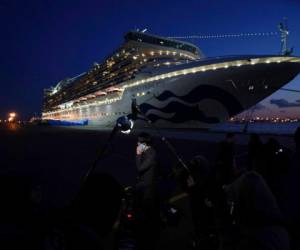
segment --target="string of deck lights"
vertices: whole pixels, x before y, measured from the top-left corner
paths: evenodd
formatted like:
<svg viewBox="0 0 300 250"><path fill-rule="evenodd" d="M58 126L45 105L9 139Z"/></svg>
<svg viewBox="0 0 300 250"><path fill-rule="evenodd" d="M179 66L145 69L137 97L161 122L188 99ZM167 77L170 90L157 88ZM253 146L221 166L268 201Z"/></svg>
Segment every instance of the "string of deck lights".
<svg viewBox="0 0 300 250"><path fill-rule="evenodd" d="M215 70L223 68L235 67L239 67L245 65L254 65L260 63L267 63L265 64L274 63L280 63L285 61L296 62L300 59L294 58L292 59L284 57L270 57L268 58L260 59L254 58L250 60L241 60L222 63L213 64L204 66L200 66L189 69L185 69L171 72L148 78L127 83L120 88L122 91L120 92L118 97L111 98L105 97L105 99L100 101L100 100L96 101L92 103L85 104L77 107L66 107L61 106L62 109L45 113L43 113L46 119L49 114L50 119L52 115L60 114L67 111L76 110L84 108L87 108L91 106L96 106L106 104L110 104L117 101L121 100L125 90L126 89L138 86L142 84L148 83L166 78L170 78L182 75L190 74L200 72L205 72L211 70ZM137 96L143 96L143 93L137 93ZM286 90L283 87L282 90Z"/></svg>
<svg viewBox="0 0 300 250"><path fill-rule="evenodd" d="M166 50L166 51L161 50L159 51L151 51L148 53L145 52L141 54L133 54L132 57L133 60L137 60L139 58L144 59L139 62L141 64L147 62L146 56L151 56L151 57L159 55L159 56L166 55L170 55L172 54L174 56L178 54L178 56L183 57L187 59L192 59L190 60L196 59L196 57L183 52L178 53L180 52L170 51ZM100 66L98 63L94 63L93 67L88 73L84 72L72 78L58 82L55 87L49 89L50 93L49 94L50 96L55 94L59 92L62 88L62 85L67 83L71 83L78 78L86 74L90 74L94 71L100 68ZM108 68L110 68L117 63L114 61L114 57L110 57L106 62ZM108 74L110 74L110 79L116 76L116 73L112 72L113 73L109 73L109 71L105 71L101 74L104 76ZM154 65L157 67L161 65L166 65L168 66L172 64L170 62L167 62L163 63ZM119 52L118 54L117 52L116 57L120 57ZM86 82L86 84L90 82L89 78ZM97 81L93 81L94 84L97 84ZM123 51L123 55L125 53L124 49ZM130 56L130 53L128 53L128 56ZM127 71L126 67L124 71Z"/></svg>
<svg viewBox="0 0 300 250"><path fill-rule="evenodd" d="M174 39L201 39L220 38L230 38L241 37L260 36L277 36L280 34L277 32L261 32L257 33L249 33L231 34L226 34L208 35L197 35L179 36L170 36L167 38Z"/></svg>

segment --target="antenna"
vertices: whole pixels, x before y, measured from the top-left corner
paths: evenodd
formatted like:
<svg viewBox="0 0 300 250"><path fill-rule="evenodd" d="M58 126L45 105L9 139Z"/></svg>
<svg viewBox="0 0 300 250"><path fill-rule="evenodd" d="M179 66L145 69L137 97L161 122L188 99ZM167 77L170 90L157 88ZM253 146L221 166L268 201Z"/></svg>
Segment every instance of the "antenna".
<svg viewBox="0 0 300 250"><path fill-rule="evenodd" d="M288 38L289 32L287 23L287 19L288 18L284 17L282 23L281 21L278 25L279 32L256 32L244 33L240 33L232 34L234 33L222 34L211 34L195 35L173 36L168 36L168 38L173 39L218 39L229 38L258 37L265 37L276 36L280 35L281 43L281 49L280 54L286 56L290 56L293 52L293 46L292 48L288 48Z"/></svg>
<svg viewBox="0 0 300 250"><path fill-rule="evenodd" d="M282 23L281 21L278 25L278 26L280 32L281 42L281 55L283 55L287 56L292 54L293 50L293 48L288 48L288 44L287 46L289 32L287 24L287 19L285 16Z"/></svg>

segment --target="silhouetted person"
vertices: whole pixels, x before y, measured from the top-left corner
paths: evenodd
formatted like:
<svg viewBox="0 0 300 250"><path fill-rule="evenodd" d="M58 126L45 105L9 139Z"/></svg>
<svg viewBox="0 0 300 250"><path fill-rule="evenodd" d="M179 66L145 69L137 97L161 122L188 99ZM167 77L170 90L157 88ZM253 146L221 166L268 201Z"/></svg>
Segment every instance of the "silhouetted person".
<svg viewBox="0 0 300 250"><path fill-rule="evenodd" d="M287 174L288 170L289 160L289 151L284 147L274 138L270 138L267 142L263 147L262 154L259 160L255 162L255 170L261 174L266 181L277 200L281 204L283 184L283 177Z"/></svg>
<svg viewBox="0 0 300 250"><path fill-rule="evenodd" d="M250 171L245 173L238 178L231 184L225 187L229 200L233 205L233 214L238 231L240 235L237 235L237 250L252 250L256 249L263 250L278 250L276 249L287 250L289 249L289 237L284 225L283 219L275 198L265 181L256 171Z"/></svg>
<svg viewBox="0 0 300 250"><path fill-rule="evenodd" d="M284 208L284 212L288 222L291 236L291 249L300 249L300 202L299 196L300 184L300 126L296 131L294 135L294 140L296 148L292 155L289 170L287 176L285 180L285 194L286 200Z"/></svg>
<svg viewBox="0 0 300 250"><path fill-rule="evenodd" d="M193 225L195 234L194 244L200 249L216 249L218 243L224 239L225 231L228 231L229 217L229 211L228 213L226 196L223 189L223 184L216 177L216 171L204 157L200 155L196 156L189 162L188 167L189 171L181 167L177 172L177 177L179 177L179 182L183 190L189 194L189 198ZM193 181L189 181L191 176Z"/></svg>
<svg viewBox="0 0 300 250"><path fill-rule="evenodd" d="M32 188L34 184L34 179L26 176L4 175L0 175L0 198L1 202L0 207L0 249L33 249L31 250L40 249L42 242L42 235L41 233L42 223L40 223L40 218L35 211L33 202L30 198Z"/></svg>
<svg viewBox="0 0 300 250"><path fill-rule="evenodd" d="M211 167L207 159L200 155L196 155L190 162L188 166L190 172L185 175L187 179L191 175L193 179L193 185L188 185L188 179L185 180L186 186L186 191L189 195L192 217L195 233L196 239L200 247L209 247L211 242L210 243L210 238L211 230L214 225L214 221L211 201L210 198L210 187L211 183L212 171Z"/></svg>
<svg viewBox="0 0 300 250"><path fill-rule="evenodd" d="M254 163L260 159L258 158L262 156L262 149L263 145L258 134L253 133L250 136L248 144L248 159L247 170L253 170L253 165L256 164Z"/></svg>
<svg viewBox="0 0 300 250"><path fill-rule="evenodd" d="M158 165L157 161L156 152L152 144L152 140L151 136L147 133L142 133L138 136L138 140L136 150L136 157L137 179L136 189L138 214L137 241L139 250L148 249L155 249L159 234L159 208L157 190L157 169Z"/></svg>
<svg viewBox="0 0 300 250"><path fill-rule="evenodd" d="M296 149L299 150L300 150L300 128L299 126L295 132L294 136L294 140L296 145Z"/></svg>
<svg viewBox="0 0 300 250"><path fill-rule="evenodd" d="M58 248L67 250L92 249L99 250L103 249L103 239L105 239L111 231L114 223L116 220L120 210L123 190L121 186L112 176L105 174L97 174L89 176L89 177L79 191L79 193L73 203L61 213L59 213L52 218L52 221L57 232L58 239L54 242L61 244Z"/></svg>
<svg viewBox="0 0 300 250"><path fill-rule="evenodd" d="M232 133L228 133L226 136L225 140L221 141L218 145L218 149L216 159L216 170L217 180L221 185L229 183L233 180L235 173L236 169L235 168L235 135Z"/></svg>

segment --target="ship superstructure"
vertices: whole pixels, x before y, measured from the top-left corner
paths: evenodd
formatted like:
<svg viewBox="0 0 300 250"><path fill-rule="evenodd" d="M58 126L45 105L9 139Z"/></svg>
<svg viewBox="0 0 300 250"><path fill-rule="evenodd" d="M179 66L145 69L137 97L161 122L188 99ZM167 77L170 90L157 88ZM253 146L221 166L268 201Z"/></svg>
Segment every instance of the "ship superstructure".
<svg viewBox="0 0 300 250"><path fill-rule="evenodd" d="M134 97L142 110L157 126L188 128L208 127L225 120L252 106L275 91L295 77L300 71L300 57L270 55L258 56L253 55L206 58L197 46L189 43L136 31L132 31L125 34L125 43L101 64L95 63L90 70L71 79L63 80L53 87L44 91L43 119L74 121L87 120L90 125L113 126L118 116L131 113L131 102Z"/></svg>

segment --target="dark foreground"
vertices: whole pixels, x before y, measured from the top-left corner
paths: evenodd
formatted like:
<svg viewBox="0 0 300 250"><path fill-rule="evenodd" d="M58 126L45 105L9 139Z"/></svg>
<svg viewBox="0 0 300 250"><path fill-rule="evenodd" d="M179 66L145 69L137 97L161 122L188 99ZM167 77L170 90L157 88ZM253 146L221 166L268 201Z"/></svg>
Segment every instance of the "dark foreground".
<svg viewBox="0 0 300 250"><path fill-rule="evenodd" d="M69 128L37 127L25 127L11 126L9 127L0 127L0 192L4 206L1 211L0 221L0 243L11 245L4 248L1 244L1 249L14 249L13 246L18 246L18 242L26 242L35 239L35 231L30 220L33 211L27 212L28 192L32 199L38 202L38 213L42 213L39 218L49 214L53 211L67 207L78 193L81 181L97 155L109 136L109 131L103 131L81 130ZM135 181L135 156L136 136L119 134L115 139L112 146L104 159L98 163L95 173L105 173L111 175L123 186L134 185ZM182 157L187 160L198 154L203 155L211 161L215 160L216 148L216 142L223 138L224 134L207 134L194 132L190 135L176 137L176 131L169 132L170 140ZM188 212L177 227L163 229L160 245L162 249L188 249L190 245L190 240L192 233L191 218ZM159 158L163 176L169 174L176 161L159 137L156 137L155 144L159 153ZM240 165L243 165L246 147L247 136L238 136L238 152ZM163 191L168 198L174 197L177 186L173 183L168 183ZM285 137L281 140L287 147L293 147L292 138ZM188 210L186 203L183 198L178 202L184 212ZM298 190L289 190L296 195ZM108 240L108 250L110 245Z"/></svg>

